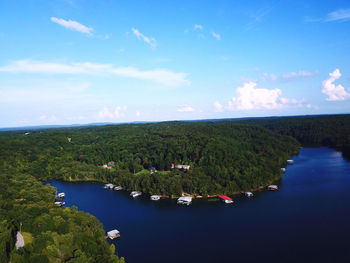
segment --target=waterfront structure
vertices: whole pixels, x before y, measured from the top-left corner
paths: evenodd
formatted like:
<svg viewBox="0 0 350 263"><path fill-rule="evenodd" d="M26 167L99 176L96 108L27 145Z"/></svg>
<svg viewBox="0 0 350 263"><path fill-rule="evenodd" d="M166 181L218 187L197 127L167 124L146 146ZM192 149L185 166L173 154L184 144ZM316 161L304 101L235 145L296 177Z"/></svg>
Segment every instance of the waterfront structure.
<svg viewBox="0 0 350 263"><path fill-rule="evenodd" d="M227 204L233 203L233 200L229 197L225 195L218 195L218 198L222 201Z"/></svg>
<svg viewBox="0 0 350 263"><path fill-rule="evenodd" d="M113 240L115 238L121 237L120 236L120 232L118 230L114 229L115 230L112 230L108 232L107 233L107 237Z"/></svg>
<svg viewBox="0 0 350 263"><path fill-rule="evenodd" d="M151 197L150 195L150 200L155 201L156 201L160 200L160 196L158 195L152 195Z"/></svg>
<svg viewBox="0 0 350 263"><path fill-rule="evenodd" d="M276 185L270 185L266 188L270 191L274 191L278 190L278 186Z"/></svg>
<svg viewBox="0 0 350 263"><path fill-rule="evenodd" d="M192 201L192 197L184 196L179 198L178 197L177 204L181 204L190 205Z"/></svg>
<svg viewBox="0 0 350 263"><path fill-rule="evenodd" d="M141 195L143 193L139 191L133 191L130 193L130 197L131 196L134 198Z"/></svg>
<svg viewBox="0 0 350 263"><path fill-rule="evenodd" d="M245 192L245 196L248 197L252 197L253 195L253 193L251 192Z"/></svg>

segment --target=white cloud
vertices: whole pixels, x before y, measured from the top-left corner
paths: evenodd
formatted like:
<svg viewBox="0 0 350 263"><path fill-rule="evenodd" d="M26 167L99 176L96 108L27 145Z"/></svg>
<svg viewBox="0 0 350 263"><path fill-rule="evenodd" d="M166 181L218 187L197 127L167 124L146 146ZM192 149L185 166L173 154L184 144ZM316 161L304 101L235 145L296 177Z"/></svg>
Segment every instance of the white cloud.
<svg viewBox="0 0 350 263"><path fill-rule="evenodd" d="M345 21L350 20L350 9L340 9L336 11L334 11L328 14L326 19L324 20L329 22L332 21Z"/></svg>
<svg viewBox="0 0 350 263"><path fill-rule="evenodd" d="M282 77L285 80L289 80L301 78L305 78L313 76L313 73L311 72L304 71L301 71L297 72L292 72L283 74Z"/></svg>
<svg viewBox="0 0 350 263"><path fill-rule="evenodd" d="M189 106L181 106L183 107L179 107L177 111L180 112L194 112L195 111L194 108L193 108Z"/></svg>
<svg viewBox="0 0 350 263"><path fill-rule="evenodd" d="M173 72L163 69L158 69L145 71L141 71L136 68L130 67L120 67L122 68L117 68L113 70L114 73L120 76L140 79L151 80L167 86L189 85L191 83L185 78L189 75L185 73L177 73Z"/></svg>
<svg viewBox="0 0 350 263"><path fill-rule="evenodd" d="M141 113L140 115L140 111L136 111L136 116L139 117L140 117Z"/></svg>
<svg viewBox="0 0 350 263"><path fill-rule="evenodd" d="M215 111L218 112L222 112L223 111L223 107L222 104L219 103L221 102L217 101L214 103Z"/></svg>
<svg viewBox="0 0 350 263"><path fill-rule="evenodd" d="M263 73L262 78L261 76L261 80L266 81L271 81L273 82L277 80L278 78L275 74L271 73L272 74L267 73Z"/></svg>
<svg viewBox="0 0 350 263"><path fill-rule="evenodd" d="M133 33L138 39L142 40L146 43L152 48L154 48L157 46L157 42L156 39L152 37L153 38L148 37L141 33L138 29L133 28L131 29Z"/></svg>
<svg viewBox="0 0 350 263"><path fill-rule="evenodd" d="M93 29L93 28L88 27L76 21L70 20L65 20L60 18L52 17L50 19L51 21L60 25L71 30L77 31L88 35L92 35Z"/></svg>
<svg viewBox="0 0 350 263"><path fill-rule="evenodd" d="M67 64L28 60L21 60L12 62L7 65L0 68L0 72L23 73L50 74L113 74L119 76L153 81L168 86L190 85L190 82L187 78L188 74L180 72L179 73L164 69L156 69L143 71L132 67L115 67L110 64L96 64L88 62L82 63L75 63Z"/></svg>
<svg viewBox="0 0 350 263"><path fill-rule="evenodd" d="M108 107L104 106L103 110L99 111L98 116L102 119L116 119L120 118L125 117L125 112L127 108L126 106L120 107L122 106L119 106L115 107L114 111L110 111Z"/></svg>
<svg viewBox="0 0 350 263"><path fill-rule="evenodd" d="M237 92L238 96L237 97L233 97L231 101L230 100L227 107L231 110L243 110L264 109L274 109L281 108L282 104L279 102L282 91L279 89L268 90L270 89L254 88L258 84L255 82L248 82L244 83L242 87L237 88Z"/></svg>
<svg viewBox="0 0 350 263"><path fill-rule="evenodd" d="M327 95L328 96L326 100L331 101L338 101L348 99L350 98L350 92L347 92L343 86L341 84L337 85L334 84L334 81L340 78L341 76L339 69L335 69L333 72L329 73L330 78L322 82L323 90L322 88L322 93Z"/></svg>
<svg viewBox="0 0 350 263"><path fill-rule="evenodd" d="M217 33L213 32L212 31L212 36L218 40L221 40L221 35Z"/></svg>
<svg viewBox="0 0 350 263"><path fill-rule="evenodd" d="M193 30L197 30L202 31L204 29L203 25L195 24L193 28Z"/></svg>

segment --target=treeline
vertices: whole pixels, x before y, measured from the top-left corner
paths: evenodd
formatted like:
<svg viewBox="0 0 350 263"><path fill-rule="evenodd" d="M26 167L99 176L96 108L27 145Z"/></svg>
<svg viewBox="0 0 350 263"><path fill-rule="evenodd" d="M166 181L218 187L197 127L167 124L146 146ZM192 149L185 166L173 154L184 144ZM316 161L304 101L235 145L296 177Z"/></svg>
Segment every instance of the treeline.
<svg viewBox="0 0 350 263"><path fill-rule="evenodd" d="M304 147L312 147L327 146L342 151L345 157L350 158L350 115L346 114L342 115L331 115L309 116L285 117L263 118L256 118L238 121L241 123L256 125L264 127L283 135L291 136L298 140Z"/></svg>
<svg viewBox="0 0 350 263"><path fill-rule="evenodd" d="M15 169L2 167L0 173L0 262L31 262L35 263L44 262L115 262L124 262L123 258L120 260L115 254L115 249L114 245L109 245L105 240L105 233L100 222L93 216L77 210L76 208L59 208L54 205L56 193L56 188L49 186L45 186L33 176ZM20 229L33 237L32 242L27 242L24 247L17 250L14 247L17 231Z"/></svg>
<svg viewBox="0 0 350 263"><path fill-rule="evenodd" d="M40 133L9 137L3 135L0 139L3 146L0 155L3 166L7 166L20 168L24 171L34 175L41 180L53 178L71 181L78 180L95 180L120 184L126 189L134 189L153 194L179 195L183 192L194 194L203 195L224 193L228 194L263 186L281 177L281 169L290 155L298 152L299 145L293 138L275 133L263 128L255 127L228 122L165 122L154 124L105 126L101 127L90 127L54 130L47 130ZM191 166L190 171L183 171L171 168L171 163L178 164L187 164ZM115 167L111 169L102 169L102 165L111 161L115 162ZM150 174L147 170L153 167L161 172Z"/></svg>

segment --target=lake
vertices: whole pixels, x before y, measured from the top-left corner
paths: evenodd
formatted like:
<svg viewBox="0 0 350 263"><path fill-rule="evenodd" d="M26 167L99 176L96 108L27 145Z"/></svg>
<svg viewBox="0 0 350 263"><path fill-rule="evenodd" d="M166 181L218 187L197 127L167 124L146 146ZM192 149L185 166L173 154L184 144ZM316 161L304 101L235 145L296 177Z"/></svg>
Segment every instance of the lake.
<svg viewBox="0 0 350 263"><path fill-rule="evenodd" d="M117 228L121 233L121 237L113 242L119 255L125 257L128 263L153 262L268 262L350 262L350 163L343 158L341 153L329 148L302 148L298 156L293 156L294 164L287 166L287 170L279 184L279 190L275 192L261 191L249 199L242 196L234 197L234 204L203 200L195 200L191 206L176 205L176 200L149 201L149 196L144 195L134 199L130 197L128 192L103 189L103 183L71 183L51 180L50 184L57 187L58 191L66 193L66 206L74 206L97 217L104 225L106 231Z"/></svg>

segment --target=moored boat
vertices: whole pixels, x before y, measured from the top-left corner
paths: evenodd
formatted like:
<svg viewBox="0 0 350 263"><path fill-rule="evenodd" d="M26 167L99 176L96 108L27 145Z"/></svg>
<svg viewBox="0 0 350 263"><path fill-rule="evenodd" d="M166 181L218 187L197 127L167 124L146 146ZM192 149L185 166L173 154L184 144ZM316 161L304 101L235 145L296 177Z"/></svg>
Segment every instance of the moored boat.
<svg viewBox="0 0 350 263"><path fill-rule="evenodd" d="M156 201L160 200L160 196L158 195L152 195L151 197L150 195L150 200L155 201Z"/></svg>
<svg viewBox="0 0 350 263"><path fill-rule="evenodd" d="M54 203L54 204L60 207L66 204L64 203L66 202L62 202L59 201L55 202Z"/></svg>
<svg viewBox="0 0 350 263"><path fill-rule="evenodd" d="M281 171L284 172L286 171L286 168L281 168Z"/></svg>
<svg viewBox="0 0 350 263"><path fill-rule="evenodd" d="M121 186L117 186L113 189L118 191L123 189L122 188Z"/></svg>
<svg viewBox="0 0 350 263"><path fill-rule="evenodd" d="M107 189L113 189L114 187L114 185L110 183L109 184L105 184L104 188Z"/></svg>
<svg viewBox="0 0 350 263"><path fill-rule="evenodd" d="M65 193L63 192L59 193L58 193L57 197L60 198L64 198L65 197Z"/></svg>
<svg viewBox="0 0 350 263"><path fill-rule="evenodd" d="M291 160L287 160L288 165L289 164L293 164L294 162L294 160L293 160L289 159Z"/></svg>
<svg viewBox="0 0 350 263"><path fill-rule="evenodd" d="M130 193L130 197L131 196L134 198L141 195L143 193L139 191L133 191Z"/></svg>
<svg viewBox="0 0 350 263"><path fill-rule="evenodd" d="M246 192L244 193L246 197L252 197L253 195L253 193L251 192Z"/></svg>
<svg viewBox="0 0 350 263"><path fill-rule="evenodd" d="M276 185L270 185L266 188L270 191L274 191L278 190L278 186Z"/></svg>

